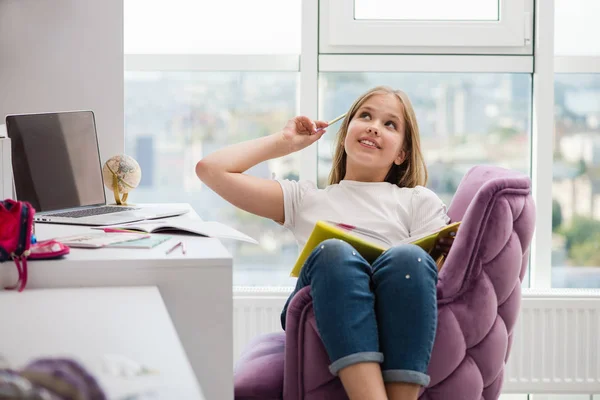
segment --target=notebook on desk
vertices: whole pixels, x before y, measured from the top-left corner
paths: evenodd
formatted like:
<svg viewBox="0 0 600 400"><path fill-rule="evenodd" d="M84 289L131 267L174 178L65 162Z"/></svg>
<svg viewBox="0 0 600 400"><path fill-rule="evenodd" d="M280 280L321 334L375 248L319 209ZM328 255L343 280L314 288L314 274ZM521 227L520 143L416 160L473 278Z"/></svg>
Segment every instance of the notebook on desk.
<svg viewBox="0 0 600 400"><path fill-rule="evenodd" d="M114 229L122 229L130 231L137 231L147 233L163 233L186 234L191 234L222 239L230 239L243 241L255 244L259 244L255 239L235 229L217 221L203 221L199 219L192 219L180 218L178 219L145 221L129 224L110 226ZM95 229L103 229L103 227L96 227Z"/></svg>
<svg viewBox="0 0 600 400"><path fill-rule="evenodd" d="M92 111L73 111L50 113L10 115L6 117L6 125L8 136L11 140L12 165L17 199L30 202L36 210L35 221L45 223L59 223L75 225L111 225L184 214L190 210L186 208L164 207L133 207L108 205L106 201L94 115Z"/></svg>

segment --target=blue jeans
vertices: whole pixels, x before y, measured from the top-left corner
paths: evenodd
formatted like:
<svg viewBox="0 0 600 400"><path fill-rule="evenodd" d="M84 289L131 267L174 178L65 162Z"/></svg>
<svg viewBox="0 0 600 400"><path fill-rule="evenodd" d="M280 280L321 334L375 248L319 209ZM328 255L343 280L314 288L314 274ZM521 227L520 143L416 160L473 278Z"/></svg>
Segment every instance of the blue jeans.
<svg viewBox="0 0 600 400"><path fill-rule="evenodd" d="M424 250L414 245L403 245L390 248L370 264L350 245L338 239L328 239L314 249L302 269L295 290L288 299L281 315L282 326L285 330L285 317L290 300L303 287L310 285L316 324L331 361L330 370L335 376L342 368L361 362L381 362L384 382L406 382L426 386L430 379L427 372L437 326L437 299L436 295L437 269L435 262Z"/></svg>

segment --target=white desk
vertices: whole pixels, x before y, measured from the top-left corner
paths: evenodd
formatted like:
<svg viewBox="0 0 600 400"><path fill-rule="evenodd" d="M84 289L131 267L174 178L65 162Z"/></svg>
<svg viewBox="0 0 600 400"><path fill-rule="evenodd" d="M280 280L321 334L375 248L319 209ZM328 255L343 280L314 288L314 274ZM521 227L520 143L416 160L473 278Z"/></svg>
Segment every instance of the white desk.
<svg viewBox="0 0 600 400"><path fill-rule="evenodd" d="M27 288L111 287L136 286L157 286L159 290L205 396L209 400L221 400L233 398L233 342L232 257L218 239L178 235L177 240L185 240L187 255L177 250L165 256L165 250L175 242L170 240L150 250L132 249L71 249L71 253L63 259L55 260L29 261L29 280ZM87 232L91 228L65 225L36 224L36 232L39 240ZM14 283L18 277L14 263L6 262L0 265L0 282L5 285ZM193 210L178 218L199 218Z"/></svg>
<svg viewBox="0 0 600 400"><path fill-rule="evenodd" d="M109 399L120 399L139 393L156 393L152 398L168 400L175 399L203 400L202 394L156 286L132 288L31 289L22 293L10 292L0 292L0 315L3 315L1 355L13 369L20 369L35 359L50 357L67 357L77 359L97 379ZM146 367L156 373L139 375L138 367Z"/></svg>

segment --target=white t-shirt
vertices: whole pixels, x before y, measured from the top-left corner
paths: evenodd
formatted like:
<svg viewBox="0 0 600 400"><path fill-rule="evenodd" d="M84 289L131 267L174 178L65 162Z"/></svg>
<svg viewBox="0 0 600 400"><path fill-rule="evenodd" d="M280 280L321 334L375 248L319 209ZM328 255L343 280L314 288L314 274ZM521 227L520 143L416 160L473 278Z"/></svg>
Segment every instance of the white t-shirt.
<svg viewBox="0 0 600 400"><path fill-rule="evenodd" d="M305 181L278 180L283 190L284 202L284 226L291 230L302 250L317 220L328 220L357 226L373 230L387 237L394 245L409 237L416 236L433 231L446 225L450 220L446 213L446 206L437 195L426 187L404 188L385 182L364 182L343 180L338 184L330 185L324 189L318 189L313 182Z"/></svg>

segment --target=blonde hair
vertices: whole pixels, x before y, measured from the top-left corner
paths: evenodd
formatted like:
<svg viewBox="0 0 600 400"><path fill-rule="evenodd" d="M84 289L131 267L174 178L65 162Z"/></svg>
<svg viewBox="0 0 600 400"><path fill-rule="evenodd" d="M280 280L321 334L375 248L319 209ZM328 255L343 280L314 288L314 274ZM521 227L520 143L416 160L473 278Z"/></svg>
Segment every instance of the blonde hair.
<svg viewBox="0 0 600 400"><path fill-rule="evenodd" d="M378 94L391 94L396 96L402 105L402 111L404 136L404 149L406 156L401 165L392 164L384 181L403 187L411 188L418 185L425 186L428 176L426 167L421 151L419 130L413 107L406 93L384 86L378 86L361 95L351 106L337 134L332 167L329 176L329 184L337 184L345 177L347 155L344 146L345 139L347 135L349 123L354 117L358 109L372 96Z"/></svg>

